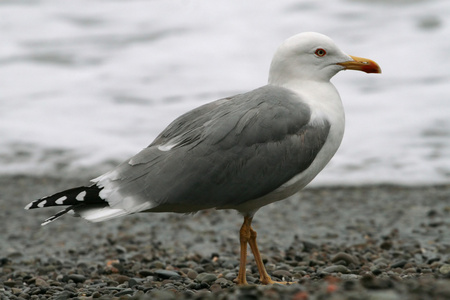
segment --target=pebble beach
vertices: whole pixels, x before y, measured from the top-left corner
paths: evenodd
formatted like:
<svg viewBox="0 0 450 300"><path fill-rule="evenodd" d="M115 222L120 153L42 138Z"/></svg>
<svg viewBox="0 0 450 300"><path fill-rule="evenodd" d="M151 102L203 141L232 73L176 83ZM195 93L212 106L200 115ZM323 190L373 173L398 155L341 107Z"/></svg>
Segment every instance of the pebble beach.
<svg viewBox="0 0 450 300"><path fill-rule="evenodd" d="M292 198L264 207L255 215L253 227L258 233L258 242L267 270L274 280L291 282L289 285L259 285L259 276L252 255L247 258L247 274L248 286L236 286L234 282L239 264L238 232L243 218L234 211L203 211L193 215L173 214L139 214L103 223L91 223L68 216L41 228L40 223L57 209L22 210L30 200L70 187L87 184L85 180L70 178L3 176L0 180L1 190L0 213L3 232L0 236L0 299L305 299L450 299L450 185L407 187L381 185L375 186L309 188Z"/></svg>

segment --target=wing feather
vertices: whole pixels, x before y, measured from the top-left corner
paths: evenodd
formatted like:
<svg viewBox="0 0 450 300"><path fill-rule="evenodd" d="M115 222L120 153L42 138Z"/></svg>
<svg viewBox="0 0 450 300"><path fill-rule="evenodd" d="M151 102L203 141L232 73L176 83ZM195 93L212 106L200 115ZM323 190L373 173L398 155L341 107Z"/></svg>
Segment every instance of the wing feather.
<svg viewBox="0 0 450 300"><path fill-rule="evenodd" d="M296 94L284 88L272 86L266 86L251 92L209 103L183 115L170 124L148 147L110 172L94 180L101 186L111 207L135 212L137 206L143 210L158 211L191 212L208 208L232 207L265 195L276 189L293 177L309 167L327 139L330 127L326 120L318 126L310 124L310 108ZM166 152L161 150L161 146L172 143Z"/></svg>

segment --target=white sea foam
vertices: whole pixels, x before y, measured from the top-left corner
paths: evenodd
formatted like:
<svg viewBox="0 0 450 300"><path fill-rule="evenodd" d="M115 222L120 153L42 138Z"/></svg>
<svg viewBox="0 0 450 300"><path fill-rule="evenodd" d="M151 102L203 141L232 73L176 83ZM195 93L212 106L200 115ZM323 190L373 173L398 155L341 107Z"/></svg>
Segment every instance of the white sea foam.
<svg viewBox="0 0 450 300"><path fill-rule="evenodd" d="M348 71L337 75L333 80L341 94L347 112L347 128L342 146L329 166L317 177L316 184L400 183L405 184L449 182L450 176L450 51L450 2L442 0L432 1L352 1L303 1L285 0L268 2L227 0L213 1L59 1L43 0L38 2L1 1L0 6L0 132L0 174L70 174L99 175L114 163L124 160L146 146L169 122L182 113L203 103L258 87L266 83L270 61L275 49L285 38L302 31L317 31L329 35L346 53L375 59L383 69L383 75L370 75Z"/></svg>

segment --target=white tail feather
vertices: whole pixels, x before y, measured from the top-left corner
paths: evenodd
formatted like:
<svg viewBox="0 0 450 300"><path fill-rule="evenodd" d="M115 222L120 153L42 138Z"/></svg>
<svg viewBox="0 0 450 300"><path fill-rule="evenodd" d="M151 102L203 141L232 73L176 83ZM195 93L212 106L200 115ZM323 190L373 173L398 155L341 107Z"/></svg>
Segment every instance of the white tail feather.
<svg viewBox="0 0 450 300"><path fill-rule="evenodd" d="M75 210L76 214L85 219L91 222L99 222L123 216L130 214L130 212L128 212L122 209L117 209L106 206L107 207L91 207L93 208L87 207L83 207L78 209L76 208Z"/></svg>

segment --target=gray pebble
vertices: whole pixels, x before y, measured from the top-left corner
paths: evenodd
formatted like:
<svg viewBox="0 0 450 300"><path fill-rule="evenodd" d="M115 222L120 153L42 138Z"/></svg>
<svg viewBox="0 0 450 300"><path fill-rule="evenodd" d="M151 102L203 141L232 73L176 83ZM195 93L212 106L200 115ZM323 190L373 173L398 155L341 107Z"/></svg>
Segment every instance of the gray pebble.
<svg viewBox="0 0 450 300"><path fill-rule="evenodd" d="M312 266L322 266L326 264L324 261L321 261L312 259L312 260L309 261L309 265Z"/></svg>
<svg viewBox="0 0 450 300"><path fill-rule="evenodd" d="M335 263L342 260L343 261L344 261L348 264L346 265L353 264L358 265L358 259L354 256L344 252L340 252L335 255L335 256L331 258L331 262Z"/></svg>
<svg viewBox="0 0 450 300"><path fill-rule="evenodd" d="M91 297L94 299L99 298L102 296L100 292L98 291L94 291L96 292L92 293Z"/></svg>
<svg viewBox="0 0 450 300"><path fill-rule="evenodd" d="M220 285L221 287L225 287L233 284L232 283L232 282L223 277L219 278L215 281L215 283Z"/></svg>
<svg viewBox="0 0 450 300"><path fill-rule="evenodd" d="M309 268L306 266L296 266L298 267L294 267L292 271L295 273L298 273L306 271Z"/></svg>
<svg viewBox="0 0 450 300"><path fill-rule="evenodd" d="M386 259L382 257L376 259L372 262L376 265L382 264L387 265L389 264L389 261Z"/></svg>
<svg viewBox="0 0 450 300"><path fill-rule="evenodd" d="M39 277L37 279L36 277L35 284L37 286L47 287L50 285L45 280ZM70 276L69 277L70 279Z"/></svg>
<svg viewBox="0 0 450 300"><path fill-rule="evenodd" d="M118 292L115 294L114 295L115 297L119 297L125 295L131 295L135 292L130 288L128 288L123 290L119 292Z"/></svg>
<svg viewBox="0 0 450 300"><path fill-rule="evenodd" d="M193 280L196 279L196 278L198 275L199 274L195 271L191 269L187 272L187 277Z"/></svg>
<svg viewBox="0 0 450 300"><path fill-rule="evenodd" d="M333 265L328 267L327 267L322 270L322 272L329 273L338 273L347 274L352 272L346 267L342 265Z"/></svg>
<svg viewBox="0 0 450 300"><path fill-rule="evenodd" d="M67 284L64 286L64 290L74 293L78 292L77 291L77 289L71 284Z"/></svg>
<svg viewBox="0 0 450 300"><path fill-rule="evenodd" d="M151 270L147 269L144 269L139 271L139 275L143 277L151 276L155 273Z"/></svg>
<svg viewBox="0 0 450 300"><path fill-rule="evenodd" d="M317 249L320 247L316 244L311 242L305 241L303 241L303 251L306 252L310 252L315 249Z"/></svg>
<svg viewBox="0 0 450 300"><path fill-rule="evenodd" d="M69 279L74 281L76 283L83 283L86 279L87 278L83 275L77 274L70 274L68 277Z"/></svg>
<svg viewBox="0 0 450 300"><path fill-rule="evenodd" d="M73 298L77 296L77 295L78 294L74 293L68 291L64 291L60 293L55 297L55 300L64 300Z"/></svg>
<svg viewBox="0 0 450 300"><path fill-rule="evenodd" d="M128 282L125 282L125 283L117 285L117 288L124 289L129 287L128 284Z"/></svg>
<svg viewBox="0 0 450 300"><path fill-rule="evenodd" d="M235 260L233 260L229 259L231 260L227 260L223 262L222 267L226 269L233 269L237 267L238 265L239 267L239 261Z"/></svg>
<svg viewBox="0 0 450 300"><path fill-rule="evenodd" d="M237 274L238 273L231 272L227 273L224 277L228 280L233 281L235 278L236 280Z"/></svg>
<svg viewBox="0 0 450 300"><path fill-rule="evenodd" d="M154 261L152 262L151 262L149 266L152 268L159 269L165 269L166 265L163 262L159 261Z"/></svg>
<svg viewBox="0 0 450 300"><path fill-rule="evenodd" d="M119 275L115 275L115 274L111 276L111 278L118 282L120 284L122 284L129 281L131 279L127 276L118 274ZM128 286L129 285L125 286L128 287Z"/></svg>
<svg viewBox="0 0 450 300"><path fill-rule="evenodd" d="M181 275L174 271L166 270L157 270L153 273L157 276L164 279L168 279L174 277L179 278L177 277L181 277Z"/></svg>
<svg viewBox="0 0 450 300"><path fill-rule="evenodd" d="M271 271L275 270L276 269L276 265L272 263L268 263L264 265L266 266L265 267L268 272Z"/></svg>
<svg viewBox="0 0 450 300"><path fill-rule="evenodd" d="M211 285L210 288L211 292L215 293L220 291L221 289L222 291L222 288L220 284L215 283Z"/></svg>
<svg viewBox="0 0 450 300"><path fill-rule="evenodd" d="M291 277L293 276L292 273L286 270L276 270L272 272L273 275L278 277L281 278L287 277Z"/></svg>
<svg viewBox="0 0 450 300"><path fill-rule="evenodd" d="M10 287L18 286L21 285L20 282L15 281L11 280L7 280L3 282L4 285Z"/></svg>
<svg viewBox="0 0 450 300"><path fill-rule="evenodd" d="M209 273L201 273L196 277L196 281L200 282L201 283L210 283L215 281L216 279L217 281L217 276L213 274Z"/></svg>
<svg viewBox="0 0 450 300"><path fill-rule="evenodd" d="M202 266L198 266L194 268L193 269L198 273L204 273L205 271L205 270Z"/></svg>
<svg viewBox="0 0 450 300"><path fill-rule="evenodd" d="M116 245L115 248L116 252L120 254L126 253L127 251L125 247L118 245Z"/></svg>
<svg viewBox="0 0 450 300"><path fill-rule="evenodd" d="M360 275L352 274L342 274L340 277L341 279L346 280L354 280L359 279L363 276Z"/></svg>
<svg viewBox="0 0 450 300"><path fill-rule="evenodd" d="M380 262L374 266L374 269L384 269L388 268L388 264L386 262L386 264L382 262Z"/></svg>
<svg viewBox="0 0 450 300"><path fill-rule="evenodd" d="M397 268L403 268L407 263L407 261L405 260L402 260L398 261L392 264L391 267L392 269Z"/></svg>
<svg viewBox="0 0 450 300"><path fill-rule="evenodd" d="M450 264L444 264L439 268L439 272L444 275L449 274L450 272Z"/></svg>

